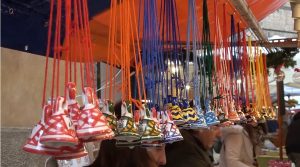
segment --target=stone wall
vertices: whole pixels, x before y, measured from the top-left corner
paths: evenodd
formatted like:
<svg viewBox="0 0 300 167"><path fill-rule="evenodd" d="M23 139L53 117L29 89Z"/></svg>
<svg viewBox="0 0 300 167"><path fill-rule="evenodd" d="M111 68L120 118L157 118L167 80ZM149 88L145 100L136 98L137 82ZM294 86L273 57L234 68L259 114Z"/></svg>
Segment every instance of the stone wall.
<svg viewBox="0 0 300 167"><path fill-rule="evenodd" d="M260 21L260 25L264 31L267 37L269 38L275 35L277 35L281 37L293 38L297 37L297 34L295 30L294 32L294 20L292 17L292 13L290 5L290 2L288 2L284 5L278 10L274 12L262 20Z"/></svg>

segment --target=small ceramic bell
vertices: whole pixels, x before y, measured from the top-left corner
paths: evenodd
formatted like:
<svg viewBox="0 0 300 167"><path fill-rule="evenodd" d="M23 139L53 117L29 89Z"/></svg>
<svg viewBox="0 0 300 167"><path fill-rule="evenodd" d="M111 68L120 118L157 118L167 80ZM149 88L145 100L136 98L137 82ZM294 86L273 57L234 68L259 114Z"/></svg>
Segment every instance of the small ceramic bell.
<svg viewBox="0 0 300 167"><path fill-rule="evenodd" d="M83 100L84 102L84 106L80 114L78 121L78 125L76 131L77 135L80 140L88 142L92 141L110 139L114 137L114 135L111 128L109 128L108 123L105 117L100 111L96 102L95 101L95 97L93 89L89 87L85 87L84 90Z"/></svg>
<svg viewBox="0 0 300 167"><path fill-rule="evenodd" d="M45 145L54 147L67 146L73 146L78 144L78 139L75 132L75 129L72 123L68 114L68 110L67 107L68 105L66 100L62 97L57 97L56 101L52 115L46 120L44 133L42 134L40 138L40 142Z"/></svg>
<svg viewBox="0 0 300 167"><path fill-rule="evenodd" d="M245 117L247 121L247 123L252 124L257 124L257 122L256 118L252 115L248 113L247 114L246 112Z"/></svg>
<svg viewBox="0 0 300 167"><path fill-rule="evenodd" d="M161 114L162 118L162 122L166 122L163 124L165 124L163 133L164 135L164 143L172 143L174 142L183 140L183 138L178 128L174 122L173 122L171 114L169 111L163 111Z"/></svg>
<svg viewBox="0 0 300 167"><path fill-rule="evenodd" d="M197 114L199 119L195 122L194 122L192 127L191 128L195 129L204 128L208 128L208 126L207 126L205 118L202 110L200 104L199 104L195 101L199 101L199 99L197 99L193 102L194 106L193 107Z"/></svg>
<svg viewBox="0 0 300 167"><path fill-rule="evenodd" d="M269 107L268 109L268 113L269 119L276 119L276 115L272 107Z"/></svg>
<svg viewBox="0 0 300 167"><path fill-rule="evenodd" d="M240 105L238 105L237 112L238 115L240 119L241 124L242 123L246 122L246 118L244 112L242 110Z"/></svg>
<svg viewBox="0 0 300 167"><path fill-rule="evenodd" d="M68 108L70 117L73 124L76 130L77 124L78 126L78 121L80 113L80 107L76 99L76 84L73 82L69 82L67 85L67 94Z"/></svg>
<svg viewBox="0 0 300 167"><path fill-rule="evenodd" d="M183 101L182 99L182 112L183 118L185 121L185 123L181 125L179 125L179 128L188 129L192 129L193 124L199 120L199 117L195 110L189 106L188 100L184 99Z"/></svg>
<svg viewBox="0 0 300 167"><path fill-rule="evenodd" d="M258 111L255 106L251 108L250 111L250 115L254 117L255 117L256 120L258 120L262 119L262 117L260 113Z"/></svg>
<svg viewBox="0 0 300 167"><path fill-rule="evenodd" d="M156 111L154 108L151 112L147 105L143 105L143 109L141 111L141 119L139 127L139 131L141 135L142 145L144 141L149 142L155 141L162 140L162 136L160 128L158 127L158 123L157 119L158 118L154 118L154 115L156 116ZM156 121L154 120L155 119L156 119Z"/></svg>
<svg viewBox="0 0 300 167"><path fill-rule="evenodd" d="M226 118L226 113L224 112L223 111L221 107L219 107L218 110L218 117L217 115L219 122L220 120L220 123L222 127L225 127L230 126L235 124L233 122L228 120L228 118Z"/></svg>
<svg viewBox="0 0 300 167"><path fill-rule="evenodd" d="M23 145L23 150L30 153L36 154L51 155L55 155L59 153L59 151L58 149L49 147L42 144L41 144L39 140L45 129L45 122L48 117L51 116L52 112L52 108L51 104L46 104L43 109L42 116L41 120L36 124L32 130L30 137L27 140L24 146Z"/></svg>
<svg viewBox="0 0 300 167"><path fill-rule="evenodd" d="M175 124L177 125L184 124L184 121L180 107L178 106L177 97L173 97L170 95L168 95L167 111L168 109L171 112L172 116L172 118Z"/></svg>
<svg viewBox="0 0 300 167"><path fill-rule="evenodd" d="M130 142L139 140L140 139L140 135L138 134L138 130L135 123L133 116L132 110L132 106L130 102L128 101L122 103L121 110L121 117L118 123L117 131L118 131L117 135L114 137L118 140L122 141L126 141Z"/></svg>
<svg viewBox="0 0 300 167"><path fill-rule="evenodd" d="M104 100L100 100L99 104L104 106L102 107L100 107L101 112L103 113L106 118L106 120L107 120L110 127L115 133L117 132L116 127L117 129L117 119L115 115L114 105L111 101L107 100L108 101Z"/></svg>
<svg viewBox="0 0 300 167"><path fill-rule="evenodd" d="M239 122L240 120L240 119L236 111L236 110L235 106L234 101L232 101L229 107L230 107L229 110L228 115L228 119L231 121L235 122Z"/></svg>
<svg viewBox="0 0 300 167"><path fill-rule="evenodd" d="M117 140L116 142L116 146L119 147L125 147L134 148L135 146L139 146L141 145L141 141L140 138L135 139L137 140L129 141L125 141ZM134 115L134 117L133 115L134 119L135 127L139 127L140 115L140 110L135 110ZM117 136L117 133L116 134Z"/></svg>
<svg viewBox="0 0 300 167"><path fill-rule="evenodd" d="M213 126L219 124L220 122L217 118L215 114L211 109L210 104L210 100L206 99L205 103L205 107L206 111L204 117L205 115L206 124L209 126Z"/></svg>
<svg viewBox="0 0 300 167"><path fill-rule="evenodd" d="M159 137L157 140L142 140L141 143L141 147L147 148L156 147L161 147L163 144L163 140L164 136L162 132L164 132L160 129L162 129L160 122L160 120L158 118L158 113L155 107L153 107L151 108L150 117L153 121L154 119L155 125L155 131L159 132L158 138Z"/></svg>
<svg viewBox="0 0 300 167"><path fill-rule="evenodd" d="M263 106L260 110L260 118L256 120L261 123L265 123L267 119L267 111L265 107Z"/></svg>

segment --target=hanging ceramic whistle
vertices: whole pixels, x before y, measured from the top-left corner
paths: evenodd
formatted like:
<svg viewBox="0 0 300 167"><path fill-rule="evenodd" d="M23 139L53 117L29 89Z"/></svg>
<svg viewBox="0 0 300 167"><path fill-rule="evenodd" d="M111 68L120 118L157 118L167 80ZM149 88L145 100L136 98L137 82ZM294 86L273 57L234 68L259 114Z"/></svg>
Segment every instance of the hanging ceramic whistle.
<svg viewBox="0 0 300 167"><path fill-rule="evenodd" d="M165 127L163 132L164 136L164 143L172 143L174 142L183 140L183 138L178 128L174 122L173 122L171 113L169 112L171 111L163 111L162 116L163 122L165 122Z"/></svg>
<svg viewBox="0 0 300 167"><path fill-rule="evenodd" d="M228 119L231 121L236 122L240 121L240 119L236 111L236 110L235 106L234 101L232 101L229 106Z"/></svg>
<svg viewBox="0 0 300 167"><path fill-rule="evenodd" d="M252 124L256 125L257 123L257 122L256 118L252 115L247 113L248 114L245 114L246 119L248 124Z"/></svg>
<svg viewBox="0 0 300 167"><path fill-rule="evenodd" d="M42 114L42 118L37 125L33 128L31 136L27 141L23 148L23 150L28 152L37 154L41 154L58 157L62 159L70 159L75 158L82 157L87 155L87 152L83 149L83 145L79 142L77 145L73 146L52 147L44 145L39 142L41 135L42 135L46 125L45 122L47 122L48 118L50 118L52 114L52 109L51 102L47 102L49 103L44 106L44 109Z"/></svg>
<svg viewBox="0 0 300 167"><path fill-rule="evenodd" d="M213 126L219 124L220 122L217 118L215 114L211 109L210 102L210 100L206 99L205 102L205 110L206 108L205 116L206 124L209 126Z"/></svg>
<svg viewBox="0 0 300 167"><path fill-rule="evenodd" d="M135 146L139 146L141 143L140 137L137 138L131 141L121 140L117 140L116 142L116 146L119 147L125 147L134 148ZM135 125L134 124L135 129L137 127L139 127L140 115L140 110L135 110L134 114L133 115L134 121L133 121ZM118 133L115 134L118 135Z"/></svg>
<svg viewBox="0 0 300 167"><path fill-rule="evenodd" d="M217 115L218 119L221 123L227 121L228 119L227 120L226 115L224 111L223 113L222 106L220 106L217 110Z"/></svg>
<svg viewBox="0 0 300 167"><path fill-rule="evenodd" d="M141 114L142 119L140 122L139 131L141 135L142 144L144 140L148 142L160 140L162 139L162 135L160 130L158 126L158 122L154 120L153 115L154 113L151 112L155 112L156 115L156 111L150 111L150 110L147 105L143 105L143 108L141 112L142 116Z"/></svg>
<svg viewBox="0 0 300 167"><path fill-rule="evenodd" d="M144 117L143 115L142 123L140 127L142 132L142 141L141 146L144 147L160 147L162 146L163 136L161 129L160 124L157 117L157 112L155 107L152 107L150 112L147 106L144 106L146 111ZM147 137L145 138L143 140L143 136ZM142 124L146 124L145 126Z"/></svg>
<svg viewBox="0 0 300 167"><path fill-rule="evenodd" d="M100 106L100 111L103 113L106 118L106 120L107 120L110 127L114 132L115 134L117 131L117 119L115 115L114 104L109 100L101 100L100 99L99 104L101 107Z"/></svg>
<svg viewBox="0 0 300 167"><path fill-rule="evenodd" d="M193 104L194 106L193 107L197 114L199 119L193 124L192 128L195 129L204 128L208 128L207 124L206 123L205 117L204 116L203 111L199 103L197 103L198 100L198 102L200 101L199 97L195 97L195 101L194 99Z"/></svg>
<svg viewBox="0 0 300 167"><path fill-rule="evenodd" d="M78 121L80 113L80 108L78 103L76 99L76 84L73 82L69 82L67 85L67 92L68 108L71 120L76 130L77 124L78 126Z"/></svg>
<svg viewBox="0 0 300 167"><path fill-rule="evenodd" d="M46 104L43 109L42 116L41 120L33 127L31 134L27 140L25 145L23 146L23 150L27 152L37 154L54 155L59 153L59 150L54 148L48 147L40 143L40 138L43 133L45 129L45 121L51 116L52 112L52 108L51 104Z"/></svg>
<svg viewBox="0 0 300 167"><path fill-rule="evenodd" d="M185 123L184 124L179 126L179 128L187 129L191 129L194 123L198 121L199 120L199 116L198 115L194 109L190 107L189 103L187 99L183 99L182 102L182 109L183 107L182 112L183 118L185 121Z"/></svg>
<svg viewBox="0 0 300 167"><path fill-rule="evenodd" d="M257 121L261 123L262 123L266 122L267 118L267 111L264 105L261 109L261 113L260 111L261 115L260 113L261 116L259 120Z"/></svg>
<svg viewBox="0 0 300 167"><path fill-rule="evenodd" d="M133 116L132 110L132 106L130 102L129 101L125 101L122 103L121 110L121 117L119 121L118 122L118 126L117 128L118 132L116 136L114 137L118 140L123 141L127 141L131 142L132 141L138 140L140 139L140 135L138 134L138 130L135 123Z"/></svg>
<svg viewBox="0 0 300 167"><path fill-rule="evenodd" d="M254 105L250 110L250 115L253 116L256 120L260 120L261 118L261 114L258 112L256 107Z"/></svg>
<svg viewBox="0 0 300 167"><path fill-rule="evenodd" d="M67 101L62 97L58 97L55 103L53 112L49 119L45 122L45 129L40 139L40 142L45 145L54 147L67 146L73 146L78 144L78 139L76 135L75 129L70 119L67 106L68 106Z"/></svg>
<svg viewBox="0 0 300 167"><path fill-rule="evenodd" d="M164 133L164 130L166 126L167 121L164 119L164 112L166 111L157 111L157 118L159 122L160 126L159 126L162 133Z"/></svg>
<svg viewBox="0 0 300 167"><path fill-rule="evenodd" d="M269 107L268 109L268 113L269 119L275 119L276 117L276 115L272 107Z"/></svg>
<svg viewBox="0 0 300 167"><path fill-rule="evenodd" d="M241 123L246 122L246 118L244 113L241 109L241 107L242 106L238 105L237 113L240 119L240 122L243 122Z"/></svg>
<svg viewBox="0 0 300 167"><path fill-rule="evenodd" d="M78 121L78 125L76 131L77 134L79 139L85 142L89 142L93 141L110 139L114 137L114 134L111 128L109 128L108 123L105 117L100 111L95 101L95 97L93 89L89 87L85 87L84 89L84 93L83 98L84 106L80 114Z"/></svg>
<svg viewBox="0 0 300 167"><path fill-rule="evenodd" d="M175 124L178 125L183 124L184 122L184 121L180 107L178 105L177 98L175 97L170 96L172 95L168 95L167 100L167 110L169 110L171 112L172 118Z"/></svg>
<svg viewBox="0 0 300 167"><path fill-rule="evenodd" d="M219 107L218 110L218 116L217 116L219 121L220 121L221 126L224 127L229 126L234 124L231 120L230 122L226 116L226 114L227 113L223 112L222 107Z"/></svg>

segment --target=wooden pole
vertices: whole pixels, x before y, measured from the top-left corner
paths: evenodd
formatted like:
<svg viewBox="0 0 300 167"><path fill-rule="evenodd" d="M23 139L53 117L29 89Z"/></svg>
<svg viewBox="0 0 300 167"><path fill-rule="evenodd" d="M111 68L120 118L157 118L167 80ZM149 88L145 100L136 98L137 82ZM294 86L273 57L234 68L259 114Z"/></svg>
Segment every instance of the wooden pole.
<svg viewBox="0 0 300 167"><path fill-rule="evenodd" d="M285 115L285 110L284 93L284 73L283 71L279 71L275 73L277 74L276 79L277 91L277 95L278 113L278 120L279 130L278 134L279 148L280 149L279 152L280 160L283 160L283 126L283 115Z"/></svg>

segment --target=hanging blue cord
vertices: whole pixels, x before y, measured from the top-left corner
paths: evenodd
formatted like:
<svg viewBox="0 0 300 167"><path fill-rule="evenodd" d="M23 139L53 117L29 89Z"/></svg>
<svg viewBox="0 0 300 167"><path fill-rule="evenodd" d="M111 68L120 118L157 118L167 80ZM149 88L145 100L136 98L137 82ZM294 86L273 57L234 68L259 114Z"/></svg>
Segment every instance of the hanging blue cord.
<svg viewBox="0 0 300 167"><path fill-rule="evenodd" d="M245 97L244 99L245 95L244 86L244 81L242 77L243 75L243 73L242 68L243 70L242 63L242 49L241 34L240 23L237 24L238 28L238 57L237 62L239 70L240 68L238 75L240 77L241 81L241 97L243 98L242 101L245 102Z"/></svg>
<svg viewBox="0 0 300 167"><path fill-rule="evenodd" d="M189 79L189 65L190 49L190 24L192 21L193 20L189 17L191 17L192 5L192 0L189 0L188 3L188 16L187 33L186 50L186 61L185 70L184 81L185 85L189 84L190 80ZM188 92L189 91L185 90L186 94L185 92L186 95L185 95L187 99L189 99Z"/></svg>
<svg viewBox="0 0 300 167"><path fill-rule="evenodd" d="M176 23L178 20L176 16L176 2L173 0L171 0L171 21L172 27L171 31L173 34L172 38L173 37L172 41L173 45L173 51L172 56L173 54L175 59L174 66L175 64L175 69L178 69L178 70L175 70L175 81L176 97L178 97L179 81L179 55L178 57L179 52L178 51L177 38L177 28Z"/></svg>
<svg viewBox="0 0 300 167"><path fill-rule="evenodd" d="M236 49L236 45L237 41L236 42L235 26L234 16L232 14L231 16L231 58L233 62L233 70L231 74L231 78L233 82L237 82L235 81L239 78L237 78L238 69ZM235 97L235 101L237 101L238 97L236 96ZM236 95L235 92L231 92L234 94L232 95ZM236 92L237 91L237 87L235 87ZM234 90L233 88L232 91Z"/></svg>
<svg viewBox="0 0 300 167"><path fill-rule="evenodd" d="M144 0L144 11L143 34L143 46L142 44L143 50L143 61L145 81L147 95L147 99L149 99L152 103L148 103L149 107L159 106L160 101L160 94L165 94L162 92L160 92L160 88L163 83L163 76L162 67L163 60L160 60L163 58L161 52L161 47L159 41L159 35L157 19L156 8L156 1L148 0ZM164 23L164 18L160 18ZM162 91L164 91L163 89L162 87ZM161 9L162 11L162 6Z"/></svg>

